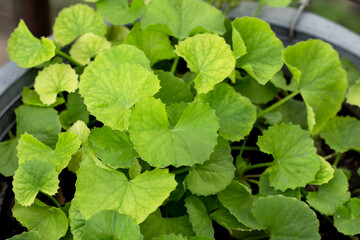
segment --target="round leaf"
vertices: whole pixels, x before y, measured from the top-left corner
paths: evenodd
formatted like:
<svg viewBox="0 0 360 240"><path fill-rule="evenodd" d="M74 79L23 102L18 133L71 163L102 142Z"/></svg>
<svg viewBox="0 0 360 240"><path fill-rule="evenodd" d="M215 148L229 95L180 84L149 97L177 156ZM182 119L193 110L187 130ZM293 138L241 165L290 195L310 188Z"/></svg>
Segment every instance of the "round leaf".
<svg viewBox="0 0 360 240"><path fill-rule="evenodd" d="M292 73L294 78L297 82L300 90L301 95L306 105L308 114L307 118L309 131L312 134L318 134L329 119L335 116L340 109L344 100L347 87L346 73L341 65L338 54L330 45L320 40L307 40L309 41L297 43L293 46L287 47L283 54L283 58L287 66Z"/></svg>
<svg viewBox="0 0 360 240"><path fill-rule="evenodd" d="M210 92L205 95L204 94L200 95L200 99L205 102L210 104L210 107L214 109L216 114L219 119L220 128L219 133L225 138L231 141L239 141L249 134L256 120L256 110L255 106L251 104L250 100L242 96L238 93L236 93L234 89L227 84L223 83L215 86L214 90Z"/></svg>
<svg viewBox="0 0 360 240"><path fill-rule="evenodd" d="M245 17L235 19L232 24L233 26L233 34L239 34L246 47L246 53L238 58L235 67L244 69L246 72L261 84L263 85L269 81L283 66L282 56L282 52L284 48L282 43L271 29L269 24L257 18Z"/></svg>
<svg viewBox="0 0 360 240"><path fill-rule="evenodd" d="M83 239L83 228L85 224L85 221L80 212L78 206L77 201L75 198L71 201L71 205L69 211L69 220L70 228L71 232L73 235L74 240L79 240Z"/></svg>
<svg viewBox="0 0 360 240"><path fill-rule="evenodd" d="M40 239L59 239L66 234L68 227L68 220L65 213L61 209L54 207L50 207L39 201L35 201L35 203L29 207L24 207L16 203L12 211L13 211L13 216L25 227L30 231L36 231L40 234Z"/></svg>
<svg viewBox="0 0 360 240"><path fill-rule="evenodd" d="M314 181L309 184L312 184L317 185L321 185L329 182L334 176L334 170L330 164L330 163L326 161L323 157L320 157L320 169L318 173L316 174L315 179Z"/></svg>
<svg viewBox="0 0 360 240"><path fill-rule="evenodd" d="M288 124L282 124L269 127L269 129L263 132L263 136L259 136L257 144L262 152L272 154L274 158L274 165L269 169L270 177L269 176L270 184L277 190L284 191L288 189L294 189L298 187L305 187L306 184L314 180L316 174L320 169L320 159L316 152L313 141L309 136L308 132L304 131L298 125Z"/></svg>
<svg viewBox="0 0 360 240"><path fill-rule="evenodd" d="M33 36L22 19L20 21L18 27L14 31L8 41L8 48L9 58L23 68L28 68L33 67L49 60L55 55L55 45L52 40L47 38L43 38L40 40Z"/></svg>
<svg viewBox="0 0 360 240"><path fill-rule="evenodd" d="M15 236L11 238L8 238L8 240L40 240L40 236L38 232L34 231L29 231L31 232L24 232L21 234Z"/></svg>
<svg viewBox="0 0 360 240"><path fill-rule="evenodd" d="M331 148L337 152L341 153L345 152L349 150L353 150L360 151L360 121L352 117L348 116L346 117L336 117L330 120L325 126L320 133L320 135Z"/></svg>
<svg viewBox="0 0 360 240"><path fill-rule="evenodd" d="M81 77L79 87L81 95L84 97L84 101L90 113L105 124L114 129L121 130L127 130L129 123L130 109L136 102L145 97L154 95L160 89L158 77L148 69L134 63L120 62L113 62L107 66L108 61L102 61L104 58L109 60L113 57L111 52L103 52L104 54L96 58L86 69ZM119 46L119 48L126 49L127 47ZM127 50L133 51L132 46Z"/></svg>
<svg viewBox="0 0 360 240"><path fill-rule="evenodd" d="M175 53L184 58L186 61L191 71L197 73L195 80L195 89L200 93L206 93L213 89L216 84L222 81L231 74L235 66L235 59L233 54L229 45L227 45L224 39L215 34L204 33L206 34L199 34L193 37L190 37L179 43L176 47Z"/></svg>
<svg viewBox="0 0 360 240"><path fill-rule="evenodd" d="M17 139L13 139L6 141L0 142L0 152L2 153L0 156L0 173L3 175L7 177L12 176L14 175L15 171L18 167L17 152L16 148L18 144L18 139L16 138Z"/></svg>
<svg viewBox="0 0 360 240"><path fill-rule="evenodd" d="M101 0L97 1L96 5L98 12L102 14L106 19L106 20L114 25L123 25L134 22L137 19L142 15L145 9L145 5L144 0L133 0L129 2L128 0Z"/></svg>
<svg viewBox="0 0 360 240"><path fill-rule="evenodd" d="M151 165L157 167L164 167L171 165L178 167L184 165L192 165L196 163L202 163L209 159L211 152L213 151L217 141L217 131L219 127L217 118L214 111L209 106L197 101L190 104L186 107L178 121L171 126L168 119L164 104L159 99L147 98L137 103L135 110L133 110L130 120L129 132L135 147L140 156Z"/></svg>
<svg viewBox="0 0 360 240"><path fill-rule="evenodd" d="M340 232L346 235L353 235L360 234L360 199L358 198L351 198L346 204L345 206L340 206L336 211L334 215L334 225L337 229Z"/></svg>
<svg viewBox="0 0 360 240"><path fill-rule="evenodd" d="M189 215L189 218L192 225L195 233L198 235L202 235L207 236L214 237L214 230L212 226L212 222L208 215L207 209L200 199L192 195L192 196L187 197L185 200L185 206Z"/></svg>
<svg viewBox="0 0 360 240"><path fill-rule="evenodd" d="M86 33L91 32L101 36L105 35L106 31L106 25L101 15L89 6L81 4L77 4L70 7L63 9L56 18L55 23L53 28L55 40L62 45L66 45L70 43L78 37Z"/></svg>
<svg viewBox="0 0 360 240"><path fill-rule="evenodd" d="M107 210L103 210L93 215L93 216L85 222L83 229L83 239L90 240L106 239L119 240L125 239L130 240L142 240L143 238L140 232L139 226L128 216L121 214L116 213L118 212Z"/></svg>
<svg viewBox="0 0 360 240"><path fill-rule="evenodd" d="M133 218L137 224L144 221L150 213L154 212L159 207L175 188L177 184L173 175L168 173L168 169L156 169L152 171L147 171L129 181L125 175L120 172L105 166L99 160L87 158L83 163L77 172L76 192L75 196L77 200L79 209L85 220L87 220L96 213L102 210L114 210L121 214L125 214Z"/></svg>
<svg viewBox="0 0 360 240"><path fill-rule="evenodd" d="M319 186L317 192L309 192L306 199L309 205L321 213L327 215L333 215L338 207L342 205L350 199L350 193L348 190L349 185L346 177L343 171L336 169L335 168L334 177L327 183Z"/></svg>
<svg viewBox="0 0 360 240"><path fill-rule="evenodd" d="M182 79L175 77L172 73L163 71L161 70L157 70L159 71L155 71L155 73L158 77L160 80L161 90L160 88L159 92L153 97L160 98L163 103L168 104L174 103L189 102L193 100L193 95L190 88Z"/></svg>
<svg viewBox="0 0 360 240"><path fill-rule="evenodd" d="M360 80L358 80L354 85L350 87L346 96L346 102L350 104L355 105L359 107L360 105Z"/></svg>
<svg viewBox="0 0 360 240"><path fill-rule="evenodd" d="M40 71L35 79L35 83L34 85L35 91L40 95L40 99L43 103L48 105L52 104L56 101L56 97L58 93L65 91L69 92L73 92L77 89L78 83L78 76L75 71L70 65L66 64L54 64L47 67Z"/></svg>
<svg viewBox="0 0 360 240"><path fill-rule="evenodd" d="M90 141L97 155L104 163L109 165L115 168L120 168L129 167L135 163L135 160L138 156L130 139L126 132L121 132L117 130L113 130L107 126L100 128L96 128L91 131L90 137Z"/></svg>
<svg viewBox="0 0 360 240"><path fill-rule="evenodd" d="M59 184L58 175L55 171L55 166L49 162L45 162L40 160L31 160L24 163L20 164L18 169L15 172L13 184L13 189L16 199L21 205L25 206L29 206L33 203L35 198L40 191L50 195L54 195L57 191L59 187L58 184Z"/></svg>
<svg viewBox="0 0 360 240"><path fill-rule="evenodd" d="M229 210L232 215L235 216L240 223L252 229L257 230L263 229L262 225L255 219L251 211L253 205L257 198L256 196L253 196L250 189L244 185L234 180L224 191L217 193L218 198L224 207Z"/></svg>
<svg viewBox="0 0 360 240"><path fill-rule="evenodd" d="M89 63L91 59L91 58L95 57L98 53L105 49L109 49L111 47L111 43L107 41L104 37L96 35L93 33L86 33L83 35L78 39L76 41L71 47L70 51L69 52L72 58L73 58L78 62L83 65L85 65Z"/></svg>
<svg viewBox="0 0 360 240"><path fill-rule="evenodd" d="M190 35L195 34L199 32L203 32L207 30L222 35L226 30L224 24L224 18L221 11L201 0L152 0L145 12L141 22L144 27L150 29L168 34L180 39L184 39Z"/></svg>
<svg viewBox="0 0 360 240"><path fill-rule="evenodd" d="M187 176L186 179L187 188L193 193L199 195L211 195L223 190L229 185L234 177L235 168L233 164L233 159L231 155L231 150L229 145L227 141L220 137L218 139L218 144L215 148L213 153L210 155L210 159L206 161L202 164L195 164Z"/></svg>
<svg viewBox="0 0 360 240"><path fill-rule="evenodd" d="M144 52L147 58L151 61L151 65L154 65L156 62L167 59L171 59L176 56L173 52L174 49L170 41L169 36L163 33L155 31L148 30L146 29L142 29L140 23L134 25L127 37L125 43L128 44L133 45L137 47Z"/></svg>
<svg viewBox="0 0 360 240"><path fill-rule="evenodd" d="M294 198L289 198L278 195L279 196L260 197L253 205L252 211L255 217L266 229L270 234L270 240L287 239L305 240L312 239L320 239L319 230L319 223L314 212L304 203Z"/></svg>

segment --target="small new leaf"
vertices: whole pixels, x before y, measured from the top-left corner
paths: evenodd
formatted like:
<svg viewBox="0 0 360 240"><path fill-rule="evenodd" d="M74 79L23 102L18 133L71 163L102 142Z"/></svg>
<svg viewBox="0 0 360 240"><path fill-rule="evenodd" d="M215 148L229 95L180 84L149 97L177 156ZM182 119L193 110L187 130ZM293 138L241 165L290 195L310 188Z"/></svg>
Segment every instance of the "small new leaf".
<svg viewBox="0 0 360 240"><path fill-rule="evenodd" d="M175 53L184 58L191 71L197 73L195 80L195 88L198 93L206 93L212 90L216 84L221 82L232 73L235 67L235 60L234 56L229 45L227 45L224 39L215 34L206 33L193 36L195 37L190 37L176 45Z"/></svg>
<svg viewBox="0 0 360 240"><path fill-rule="evenodd" d="M55 45L53 41L47 38L43 38L40 40L33 36L22 19L20 21L18 27L14 31L8 41L8 48L9 58L18 64L21 68L28 68L36 66L45 62L49 60L55 56Z"/></svg>

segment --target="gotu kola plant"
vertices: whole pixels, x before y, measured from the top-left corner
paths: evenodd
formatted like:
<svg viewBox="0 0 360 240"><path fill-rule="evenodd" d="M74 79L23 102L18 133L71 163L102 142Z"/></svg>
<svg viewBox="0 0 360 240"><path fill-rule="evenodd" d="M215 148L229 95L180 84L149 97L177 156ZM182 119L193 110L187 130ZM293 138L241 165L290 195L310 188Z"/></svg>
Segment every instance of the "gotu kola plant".
<svg viewBox="0 0 360 240"><path fill-rule="evenodd" d="M78 4L62 10L55 21L54 40L34 38L22 20L9 39L8 51L11 59L24 68L34 67L39 68L33 89L25 87L22 94L23 104L15 110L17 121L16 134L10 134L10 139L1 143L0 170L3 175L12 177L16 203L12 210L13 216L29 230L11 239L213 239L223 227L233 238L308 239L320 239L319 218L328 219L343 234L352 236L360 233L360 202L355 193L351 198L347 171L337 167L342 154L350 150L360 150L358 135L360 124L354 117L336 117L347 94L350 103L358 104L356 96L359 74L352 66L351 80L343 68L337 52L328 44L319 40L309 40L285 48L267 23L257 18L245 17L229 21L217 9L200 0L134 0L130 6L127 1L91 0L97 4L98 12L85 5ZM61 174L71 171L76 174L75 193L65 195L67 185L62 182ZM322 138L337 153L324 157L318 155L314 142ZM285 64L292 74L292 78L285 78L282 69ZM135 21L141 16L141 21L134 23L131 30L121 25ZM60 49L70 44L68 53ZM334 165L327 162L337 155ZM113 25L106 27L103 17Z"/></svg>

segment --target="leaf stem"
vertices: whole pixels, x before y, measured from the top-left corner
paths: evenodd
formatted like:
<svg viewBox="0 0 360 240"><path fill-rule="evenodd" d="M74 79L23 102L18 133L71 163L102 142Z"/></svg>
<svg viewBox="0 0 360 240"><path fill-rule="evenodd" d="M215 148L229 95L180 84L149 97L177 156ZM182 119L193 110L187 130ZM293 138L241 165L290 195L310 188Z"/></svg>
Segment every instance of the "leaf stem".
<svg viewBox="0 0 360 240"><path fill-rule="evenodd" d="M258 181L254 179L247 179L248 182L253 183L257 185L259 185L259 181Z"/></svg>
<svg viewBox="0 0 360 240"><path fill-rule="evenodd" d="M52 196L41 191L42 195L43 194L53 201L54 204L59 208L61 208L61 206L57 200Z"/></svg>
<svg viewBox="0 0 360 240"><path fill-rule="evenodd" d="M177 175L175 174L181 174L187 172L193 168L191 167L182 167L184 168L179 168L174 170L169 173L173 174Z"/></svg>
<svg viewBox="0 0 360 240"><path fill-rule="evenodd" d="M339 153L334 152L336 153L333 153L323 157L325 160L328 160L332 158L338 154Z"/></svg>
<svg viewBox="0 0 360 240"><path fill-rule="evenodd" d="M254 169L268 167L274 165L274 162L268 162L266 163L260 163L252 165L249 166L243 169L243 173L244 172Z"/></svg>
<svg viewBox="0 0 360 240"><path fill-rule="evenodd" d="M334 161L333 166L335 166L335 168L338 164L340 160L342 153L338 153L335 160Z"/></svg>
<svg viewBox="0 0 360 240"><path fill-rule="evenodd" d="M58 55L66 59L71 63L77 66L78 67L83 67L83 65L78 62L67 54L63 52L60 50L56 49L55 52Z"/></svg>
<svg viewBox="0 0 360 240"><path fill-rule="evenodd" d="M261 10L264 5L263 3L260 3L257 8L253 16L253 17L257 17L257 16Z"/></svg>
<svg viewBox="0 0 360 240"><path fill-rule="evenodd" d="M259 151L259 148L255 147L246 146L242 147L244 146L231 146L231 149L234 150L239 150L241 151L242 149L246 151Z"/></svg>
<svg viewBox="0 0 360 240"><path fill-rule="evenodd" d="M190 80L187 84L188 86L192 86L191 85L195 80L196 77L194 77L194 78Z"/></svg>
<svg viewBox="0 0 360 240"><path fill-rule="evenodd" d="M258 112L257 118L259 118L270 112L286 102L294 97L300 93L299 89L298 91L292 93L288 95L279 101L275 103L259 113Z"/></svg>
<svg viewBox="0 0 360 240"><path fill-rule="evenodd" d="M172 64L170 72L174 74L175 74L175 73L179 60L179 58L181 57L177 56L176 57L174 60L173 64Z"/></svg>

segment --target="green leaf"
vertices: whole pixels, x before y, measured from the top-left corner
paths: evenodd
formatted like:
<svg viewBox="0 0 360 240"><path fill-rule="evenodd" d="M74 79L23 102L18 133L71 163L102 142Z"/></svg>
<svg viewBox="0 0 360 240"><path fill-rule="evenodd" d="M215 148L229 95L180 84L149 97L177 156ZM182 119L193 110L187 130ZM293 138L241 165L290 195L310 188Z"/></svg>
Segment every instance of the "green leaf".
<svg viewBox="0 0 360 240"><path fill-rule="evenodd" d="M320 162L320 169L318 173L316 174L315 179L314 181L310 182L310 184L317 185L321 185L329 182L334 176L334 171L335 171L332 167L329 162L328 162L322 157L320 157L321 161Z"/></svg>
<svg viewBox="0 0 360 240"><path fill-rule="evenodd" d="M234 180L224 191L217 193L218 198L225 208L229 210L232 215L236 217L239 222L249 228L257 230L263 229L262 225L255 219L251 211L254 202L256 201L257 197L252 195L251 189L240 183Z"/></svg>
<svg viewBox="0 0 360 240"><path fill-rule="evenodd" d="M108 25L107 31L106 38L111 42L112 46L116 46L124 43L130 31L126 26L118 26L110 25L109 27Z"/></svg>
<svg viewBox="0 0 360 240"><path fill-rule="evenodd" d="M319 223L314 212L304 203L294 198L289 198L280 195L276 196L260 197L253 205L252 211L255 217L266 229L270 234L270 240L285 239L295 239L299 240L316 239L320 240L319 229Z"/></svg>
<svg viewBox="0 0 360 240"><path fill-rule="evenodd" d="M158 210L151 214L150 214L144 222L140 224L140 230L143 235L145 240L149 240L153 238L162 234L168 234L172 233L176 234L180 234L183 236L190 236L195 235L194 231L193 231L191 223L189 221L189 216L187 215L179 217L171 218L163 218L161 214L160 210Z"/></svg>
<svg viewBox="0 0 360 240"><path fill-rule="evenodd" d="M320 133L320 135L331 148L337 152L341 153L345 152L349 150L353 150L360 151L360 121L353 117L347 116L345 117L336 117L330 120L325 126Z"/></svg>
<svg viewBox="0 0 360 240"><path fill-rule="evenodd" d="M288 189L294 189L298 187L305 187L307 183L315 180L315 175L320 169L320 161L319 157L316 153L313 140L309 136L308 132L303 130L298 125L288 124L282 124L269 127L269 129L263 132L263 136L259 136L257 144L262 152L270 154L274 157L274 165L269 168L270 179L270 186L273 186L277 190L284 191Z"/></svg>
<svg viewBox="0 0 360 240"><path fill-rule="evenodd" d="M59 134L59 139L54 150L40 142L35 138L33 136L26 133L22 135L20 139L17 147L18 153L19 165L31 160L38 160L44 162L48 162L52 163L55 167L57 173L60 173L62 169L66 167L71 158L71 156L75 151L79 149L81 142L75 133L71 132L66 132Z"/></svg>
<svg viewBox="0 0 360 240"><path fill-rule="evenodd" d="M90 130L87 126L83 121L80 120L78 121L72 125L72 126L69 130L69 132L72 132L76 134L81 141L82 145L86 144L88 142L88 138L90 134Z"/></svg>
<svg viewBox="0 0 360 240"><path fill-rule="evenodd" d="M35 198L40 191L50 195L54 195L57 191L59 187L58 184L59 184L58 175L55 170L55 166L49 162L45 162L40 160L30 160L23 163L20 163L18 168L15 172L13 184L13 189L16 199L21 205L25 206L29 206L33 203Z"/></svg>
<svg viewBox="0 0 360 240"><path fill-rule="evenodd" d="M182 40L189 36L200 32L209 31L221 35L226 31L224 24L224 18L221 11L201 0L152 0L145 12L141 22L143 27L153 30L159 31L173 36Z"/></svg>
<svg viewBox="0 0 360 240"><path fill-rule="evenodd" d="M36 231L40 234L40 239L58 239L66 234L68 227L68 220L65 214L60 208L50 207L39 201L35 201L35 203L28 207L24 207L18 204L15 205L12 211L15 218L25 227L30 231Z"/></svg>
<svg viewBox="0 0 360 240"><path fill-rule="evenodd" d="M71 202L71 205L69 211L69 221L71 232L73 236L74 240L79 240L83 239L83 233L84 229L83 228L85 224L85 221L79 210L78 205L76 198L73 198Z"/></svg>
<svg viewBox="0 0 360 240"><path fill-rule="evenodd" d="M34 231L29 231L31 232L24 232L21 234L20 234L8 239L9 240L40 240L40 236L38 232Z"/></svg>
<svg viewBox="0 0 360 240"><path fill-rule="evenodd" d="M301 199L301 195L300 190L299 188L293 189L295 190L289 189L285 190L284 192L279 190L275 190L275 188L271 186L270 187L269 174L268 172L265 172L261 174L259 181L259 193L264 196L275 195L282 195L288 197L294 197L300 200Z"/></svg>
<svg viewBox="0 0 360 240"><path fill-rule="evenodd" d="M190 171L186 178L187 188L193 193L199 195L211 195L223 190L229 185L234 177L235 168L233 164L233 159L231 154L231 150L228 142L221 137L218 137L218 144L215 148L213 153L210 155L210 159L206 161L202 164L195 164Z"/></svg>
<svg viewBox="0 0 360 240"><path fill-rule="evenodd" d="M227 45L224 39L215 34L206 33L193 36L195 37L190 37L176 45L175 53L184 58L187 63L189 69L193 72L197 73L195 80L195 88L198 93L206 93L213 89L216 84L221 82L233 72L235 65L235 59L233 54L229 45Z"/></svg>
<svg viewBox="0 0 360 240"><path fill-rule="evenodd" d="M127 59L123 59L124 62L107 62L114 57L112 52L107 52L103 51L104 55L98 55L95 61L90 64L85 70L81 77L81 81L79 85L80 90L80 94L84 97L84 101L90 113L94 115L99 120L103 122L104 124L117 130L127 130L129 124L130 108L138 101L145 97L152 96L160 90L159 81L156 75L151 71L146 68L134 63L126 63ZM136 48L124 45L120 45L114 52L127 52L141 58ZM102 61L106 59L107 61Z"/></svg>
<svg viewBox="0 0 360 240"><path fill-rule="evenodd" d="M212 226L212 222L208 215L207 210L205 206L201 201L200 199L193 195L188 197L185 200L185 206L189 215L189 219L193 227L194 231L197 235L204 235L212 237L214 237L214 230Z"/></svg>
<svg viewBox="0 0 360 240"><path fill-rule="evenodd" d="M215 113L219 119L220 128L219 133L225 138L231 141L239 141L249 134L256 120L256 109L254 105L246 98L235 92L235 90L226 83L222 83L215 86L214 90L209 92L205 95L203 94L199 95L200 99L204 102L209 103L211 108L215 109Z"/></svg>
<svg viewBox="0 0 360 240"><path fill-rule="evenodd" d="M131 240L142 240L143 238L140 232L139 226L128 216L122 214L118 214L117 212L109 210L103 210L93 215L93 216L85 222L83 229L83 239L89 240L108 239L120 240L124 239Z"/></svg>
<svg viewBox="0 0 360 240"><path fill-rule="evenodd" d="M55 56L55 45L53 41L49 39L44 37L40 40L33 36L22 19L20 21L18 27L14 31L8 41L8 48L9 58L23 68L28 68L33 67L49 60Z"/></svg>
<svg viewBox="0 0 360 240"><path fill-rule="evenodd" d="M246 76L246 77L239 79L238 78L234 87L238 93L239 92L242 96L249 98L253 103L258 104L265 104L274 99L274 97L278 94L279 90L270 82L268 82L264 85L259 84L257 81L250 76Z"/></svg>
<svg viewBox="0 0 360 240"><path fill-rule="evenodd" d="M342 205L350 199L350 193L348 190L349 185L347 179L345 175L341 170L335 169L334 176L328 183L319 186L317 192L310 192L307 196L307 201L309 205L321 213L325 215L333 215L338 207Z"/></svg>
<svg viewBox="0 0 360 240"><path fill-rule="evenodd" d="M235 19L232 24L233 26L233 32L240 35L246 47L246 54L237 59L236 67L244 69L245 71L262 85L266 84L283 66L283 62L281 58L283 49L284 49L282 42L277 38L275 34L271 29L269 24L257 18L245 17ZM232 44L237 44L236 42Z"/></svg>
<svg viewBox="0 0 360 240"><path fill-rule="evenodd" d="M161 87L158 93L154 95L154 97L159 98L160 98L162 102L168 105L168 104L184 102L189 102L193 100L193 95L190 88L182 79L175 77L172 73L163 71L162 70L158 70L154 72L158 77L160 81L160 85Z"/></svg>
<svg viewBox="0 0 360 240"><path fill-rule="evenodd" d="M350 61L344 57L340 58L342 65L344 69L347 73L348 86L350 87L353 86L360 77L360 72L358 68Z"/></svg>
<svg viewBox="0 0 360 240"><path fill-rule="evenodd" d="M106 20L114 25L123 25L134 22L137 19L142 15L145 9L145 5L144 0L134 0L130 2L127 0L101 0L97 1L96 5L98 12L102 14L106 19Z"/></svg>
<svg viewBox="0 0 360 240"><path fill-rule="evenodd" d="M241 223L232 215L230 213L226 208L222 207L218 209L210 214L210 218L212 219L220 225L224 227L232 234L234 230L237 231L247 231L251 230L250 228L246 227Z"/></svg>
<svg viewBox="0 0 360 240"><path fill-rule="evenodd" d="M144 52L147 58L151 61L151 65L153 65L157 62L162 60L174 58L176 55L173 51L174 49L170 41L169 36L163 33L155 31L145 29L141 28L141 24L137 22L131 30L126 39L125 43L135 46Z"/></svg>
<svg viewBox="0 0 360 240"><path fill-rule="evenodd" d="M16 148L18 143L18 139L16 138L17 139L13 139L6 141L0 142L0 153L1 151L0 160L0 173L6 177L13 176L15 172L15 171L18 167L17 152Z"/></svg>
<svg viewBox="0 0 360 240"><path fill-rule="evenodd" d="M352 198L344 205L346 206L340 206L336 211L334 215L334 225L338 231L346 235L355 235L360 233L360 199L358 198Z"/></svg>
<svg viewBox="0 0 360 240"><path fill-rule="evenodd" d="M288 84L286 77L285 79L284 74L282 70L280 70L280 71L276 73L270 81L273 84L278 88L279 88L286 91L292 91L292 92L297 90L297 82L292 78Z"/></svg>
<svg viewBox="0 0 360 240"><path fill-rule="evenodd" d="M97 155L104 163L109 165L115 168L127 168L134 164L136 159L138 156L130 139L128 134L117 130L113 130L109 127L105 126L101 128L96 128L91 131L90 137L90 141Z"/></svg>
<svg viewBox="0 0 360 240"><path fill-rule="evenodd" d="M141 100L136 104L136 108L132 112L129 130L130 136L139 155L152 166L159 167L164 167L171 165L177 167L185 165L192 165L196 163L202 163L208 160L217 142L217 131L219 127L217 118L214 111L208 106L198 101L188 104L175 126L171 126L168 119L164 104L158 99L149 98Z"/></svg>
<svg viewBox="0 0 360 240"><path fill-rule="evenodd" d="M17 137L24 133L28 133L32 135L37 139L47 145L53 147L57 143L58 135L61 131L61 127L57 111L51 108L43 108L23 105L18 107L15 111L16 117Z"/></svg>
<svg viewBox="0 0 360 240"><path fill-rule="evenodd" d="M266 5L273 7L285 7L289 5L292 1L293 0L260 0L260 3Z"/></svg>
<svg viewBox="0 0 360 240"><path fill-rule="evenodd" d="M67 166L68 170L74 172L72 173L76 173L80 166L80 164L82 161L86 161L84 160L91 155L92 156L96 156L96 153L87 145L89 144L84 144L80 149L73 154L71 159Z"/></svg>
<svg viewBox="0 0 360 240"><path fill-rule="evenodd" d="M346 102L350 104L355 105L359 107L360 105L360 81L359 79L356 83L349 88L346 97Z"/></svg>
<svg viewBox="0 0 360 240"><path fill-rule="evenodd" d="M97 54L103 50L108 49L111 47L111 43L107 41L105 37L99 36L93 33L86 33L79 38L78 38L72 46L69 52L71 56L71 57L81 64L84 65L88 64L90 62L91 58L95 57Z"/></svg>
<svg viewBox="0 0 360 240"><path fill-rule="evenodd" d="M22 95L22 101L25 105L29 105L43 107L55 107L64 103L65 103L65 99L62 97L57 97L54 103L49 106L48 105L41 102L39 94L34 90L30 89L30 88L26 86L23 88Z"/></svg>
<svg viewBox="0 0 360 240"><path fill-rule="evenodd" d="M175 188L177 184L173 175L168 173L168 169L156 169L150 172L148 171L129 181L124 174L115 170L108 168L96 159L87 159L81 166L77 173L76 191L75 196L77 198L79 209L84 219L88 219L97 212L101 210L116 210L118 213L125 214L131 217L138 223L143 222L149 214L155 211L164 201Z"/></svg>
<svg viewBox="0 0 360 240"><path fill-rule="evenodd" d="M287 66L292 73L295 80L297 81L301 95L306 105L308 114L307 118L308 126L310 134L318 134L330 118L334 117L341 108L345 95L347 87L346 73L343 69L337 52L328 44L320 40L310 40L288 47L283 53L283 58Z"/></svg>
<svg viewBox="0 0 360 240"><path fill-rule="evenodd" d="M67 101L65 105L67 110L66 109L66 114L69 119L71 123L75 123L76 121L80 120L86 123L86 125L89 121L89 118L90 114L87 109L86 105L84 103L84 99L77 93L69 93L67 97Z"/></svg>
<svg viewBox="0 0 360 240"><path fill-rule="evenodd" d="M307 112L305 104L301 101L291 99L286 102L277 108L275 110L273 113L277 113L276 112L280 113L281 117L281 121L279 122L288 123L292 123L295 125L300 125L301 128L305 130L307 129L307 122L306 118Z"/></svg>
<svg viewBox="0 0 360 240"><path fill-rule="evenodd" d="M39 95L41 101L45 104L49 105L55 103L56 99L58 93L65 91L69 92L73 92L77 89L78 81L77 82L78 76L73 68L72 70L71 65L66 64L54 64L47 67L40 71L35 79L35 83L34 86L35 90Z"/></svg>
<svg viewBox="0 0 360 240"><path fill-rule="evenodd" d="M53 28L55 40L62 45L66 45L70 43L78 37L86 33L92 32L93 33L101 36L105 35L106 31L106 25L101 15L92 8L86 5L81 4L77 4L70 7L63 9L59 14L55 20L55 23Z"/></svg>
<svg viewBox="0 0 360 240"><path fill-rule="evenodd" d="M160 236L153 239L154 240L185 240L188 238L184 238L180 233L180 235L176 235L172 233L173 234L166 235L164 234Z"/></svg>

